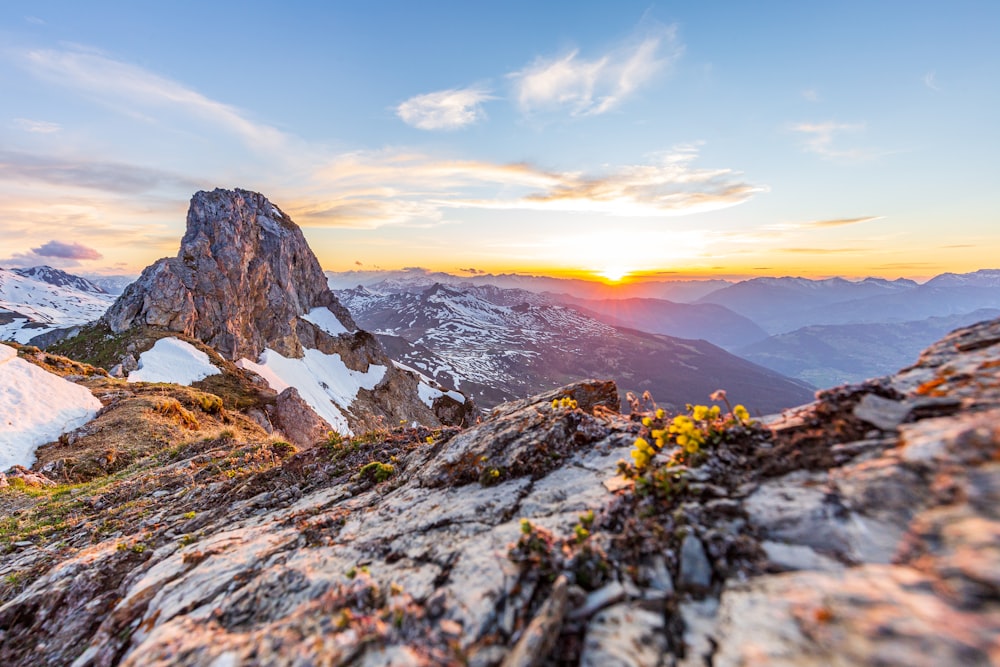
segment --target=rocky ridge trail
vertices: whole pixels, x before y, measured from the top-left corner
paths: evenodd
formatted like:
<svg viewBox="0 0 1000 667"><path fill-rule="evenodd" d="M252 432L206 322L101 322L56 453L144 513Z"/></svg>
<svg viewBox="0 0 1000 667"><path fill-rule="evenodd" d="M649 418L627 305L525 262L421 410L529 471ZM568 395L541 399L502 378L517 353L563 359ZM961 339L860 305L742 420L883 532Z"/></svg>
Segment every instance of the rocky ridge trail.
<svg viewBox="0 0 1000 667"><path fill-rule="evenodd" d="M506 665L828 665L835 664L992 665L1000 658L1000 319L957 331L926 351L916 365L890 377L830 390L766 428L752 427L729 444L711 448L673 484L654 493L619 475L618 459L628 460L642 417L618 415L616 386L591 380L499 408L484 423L465 429L400 428L365 441L345 441L294 453L267 442L235 444L224 436L172 450L152 465L89 489L56 491L74 499L59 528L24 538L26 507L3 526L0 663L14 665ZM101 524L110 517L128 517L108 529Z"/></svg>

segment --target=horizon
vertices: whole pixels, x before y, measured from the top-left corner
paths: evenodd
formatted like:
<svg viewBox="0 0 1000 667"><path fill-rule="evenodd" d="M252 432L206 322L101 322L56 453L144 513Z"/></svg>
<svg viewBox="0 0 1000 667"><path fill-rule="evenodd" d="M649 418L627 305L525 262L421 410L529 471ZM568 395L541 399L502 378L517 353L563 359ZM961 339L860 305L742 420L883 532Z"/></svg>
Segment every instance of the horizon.
<svg viewBox="0 0 1000 667"><path fill-rule="evenodd" d="M377 7L307 5L295 12L253 4L139 6L58 1L9 3L0 9L0 68L8 93L0 103L0 231L4 238L0 267L50 265L76 274L134 275L160 257L175 255L193 191L235 186L261 192L298 222L325 270L397 270L419 264L432 271L550 276L619 284L664 280L746 279L763 276L927 279L942 273L967 273L992 266L1000 251L995 159L1000 147L995 118L1000 100L1000 5L961 1L944 12L931 3L846 3L831 7L778 3L755 9L734 2L710 8L663 3L581 4L569 12L554 6L383 3ZM179 34L197 48L176 49Z"/></svg>

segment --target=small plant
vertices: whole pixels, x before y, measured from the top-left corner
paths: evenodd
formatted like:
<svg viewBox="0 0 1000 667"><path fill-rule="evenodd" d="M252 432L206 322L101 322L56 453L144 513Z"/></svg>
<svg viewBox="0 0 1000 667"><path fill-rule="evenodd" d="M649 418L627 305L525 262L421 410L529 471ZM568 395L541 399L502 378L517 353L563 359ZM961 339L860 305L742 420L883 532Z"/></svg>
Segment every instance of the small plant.
<svg viewBox="0 0 1000 667"><path fill-rule="evenodd" d="M203 394L197 398L199 405L204 412L208 414L220 414L223 410L223 401L219 396L212 394Z"/></svg>
<svg viewBox="0 0 1000 667"><path fill-rule="evenodd" d="M622 474L637 481L637 485L648 488L652 487L667 495L675 493L683 484L682 475L666 472L657 472L661 466L652 466L657 453L669 449L668 467L697 464L706 448L717 446L731 439L748 433L754 423L743 405L730 406L725 391L719 390L711 395L712 400L725 402L730 411L723 416L720 406L686 405L686 414L678 414L668 421L666 412L660 408L641 418L642 429L631 450L632 466L621 461L619 468ZM645 473L651 469L653 474Z"/></svg>
<svg viewBox="0 0 1000 667"><path fill-rule="evenodd" d="M178 400L173 398L167 398L157 403L154 409L156 412L167 417L172 417L177 418L182 425L193 430L200 428L200 424L195 415L182 406Z"/></svg>
<svg viewBox="0 0 1000 667"><path fill-rule="evenodd" d="M363 466L359 471L359 476L363 479L371 479L376 483L380 483L386 480L394 474L395 468L391 465L382 463L377 461L373 461Z"/></svg>
<svg viewBox="0 0 1000 667"><path fill-rule="evenodd" d="M298 449L293 445L286 441L277 440L271 443L271 451L280 458L286 458L298 452Z"/></svg>
<svg viewBox="0 0 1000 667"><path fill-rule="evenodd" d="M183 514L182 518L189 520L194 519L196 515L196 511L190 511Z"/></svg>

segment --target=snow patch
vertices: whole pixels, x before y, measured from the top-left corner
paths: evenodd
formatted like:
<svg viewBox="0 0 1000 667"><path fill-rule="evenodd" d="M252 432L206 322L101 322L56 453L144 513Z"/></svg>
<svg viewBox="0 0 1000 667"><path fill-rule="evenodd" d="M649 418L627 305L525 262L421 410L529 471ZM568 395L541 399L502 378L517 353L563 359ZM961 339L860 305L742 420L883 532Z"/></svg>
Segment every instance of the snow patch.
<svg viewBox="0 0 1000 667"><path fill-rule="evenodd" d="M300 315L300 318L313 324L333 337L344 333L350 333L333 312L326 307L320 307L311 309L308 314Z"/></svg>
<svg viewBox="0 0 1000 667"><path fill-rule="evenodd" d="M260 374L276 392L280 392L289 387L295 387L304 401L339 433L346 435L353 435L340 408L349 408L362 388L372 390L384 377L388 367L371 364L366 372L352 370L345 365L339 354L327 355L318 350L306 348L302 359L288 358L268 348L262 354L258 363L242 358L236 365Z"/></svg>
<svg viewBox="0 0 1000 667"><path fill-rule="evenodd" d="M412 367L395 360L391 361L395 367L414 374L418 379L418 395L422 402L432 409L433 402L436 398L447 395L463 405L465 402L465 396L459 392L446 390L440 387L436 381Z"/></svg>
<svg viewBox="0 0 1000 667"><path fill-rule="evenodd" d="M80 427L95 417L102 404L90 391L16 357L16 349L0 344L0 470L5 470L14 465L30 466L34 461L36 447L57 439L60 435Z"/></svg>
<svg viewBox="0 0 1000 667"><path fill-rule="evenodd" d="M171 337L159 339L152 348L141 354L138 361L139 368L128 375L128 382L167 382L188 386L211 375L219 374L220 370L212 364L207 354L188 343L179 339Z"/></svg>

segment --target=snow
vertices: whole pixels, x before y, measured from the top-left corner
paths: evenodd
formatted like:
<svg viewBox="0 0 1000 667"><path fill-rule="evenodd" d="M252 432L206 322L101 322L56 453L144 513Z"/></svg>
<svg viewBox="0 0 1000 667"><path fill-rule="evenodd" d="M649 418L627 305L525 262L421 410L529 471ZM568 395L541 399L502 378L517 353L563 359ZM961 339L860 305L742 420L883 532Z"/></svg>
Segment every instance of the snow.
<svg viewBox="0 0 1000 667"><path fill-rule="evenodd" d="M88 390L16 357L15 348L0 344L0 470L5 470L14 465L30 466L34 460L34 453L38 446L57 439L61 435L83 425L95 417L103 404Z"/></svg>
<svg viewBox="0 0 1000 667"><path fill-rule="evenodd" d="M366 372L352 370L345 365L339 354L327 355L318 350L306 348L302 359L288 358L269 348L262 353L258 363L243 358L236 364L262 376L274 390L280 392L289 387L295 387L304 401L337 432L348 436L352 433L340 408L349 408L362 388L371 390L384 378L387 366L371 364Z"/></svg>
<svg viewBox="0 0 1000 667"><path fill-rule="evenodd" d="M436 398L446 395L463 404L465 403L465 396L459 392L455 391L450 391L442 389L438 383L412 367L397 361L393 359L392 363L396 367L414 374L418 379L418 397L429 407L433 408L433 402Z"/></svg>
<svg viewBox="0 0 1000 667"><path fill-rule="evenodd" d="M343 325L333 312L326 307L318 307L310 310L308 314L300 315L301 319L305 320L315 325L330 335L335 336L345 333L350 333L347 328Z"/></svg>
<svg viewBox="0 0 1000 667"><path fill-rule="evenodd" d="M167 382L182 385L188 385L221 372L210 361L208 355L190 344L177 338L160 338L150 350L142 353L138 361L139 368L128 375L128 382Z"/></svg>
<svg viewBox="0 0 1000 667"><path fill-rule="evenodd" d="M418 394L421 400L429 407L433 407L433 401L437 398L443 396L448 396L461 403L465 404L465 398L461 393L453 391L445 391L428 385L421 382L418 385Z"/></svg>

